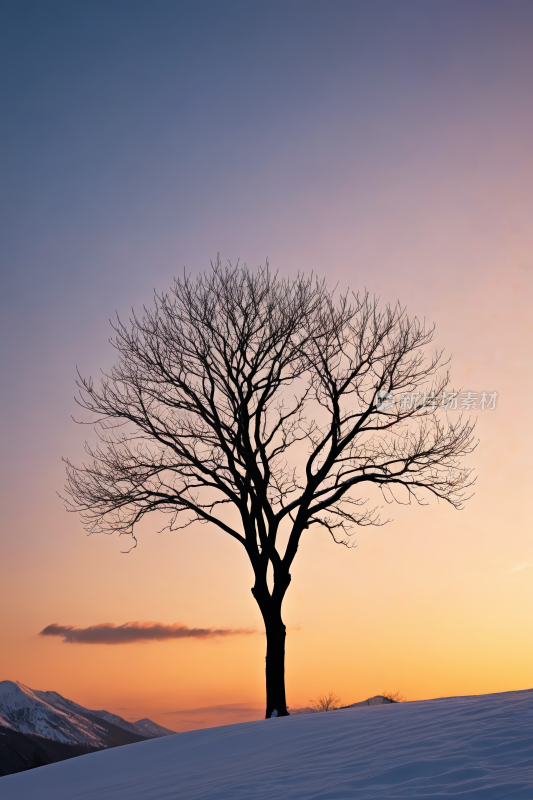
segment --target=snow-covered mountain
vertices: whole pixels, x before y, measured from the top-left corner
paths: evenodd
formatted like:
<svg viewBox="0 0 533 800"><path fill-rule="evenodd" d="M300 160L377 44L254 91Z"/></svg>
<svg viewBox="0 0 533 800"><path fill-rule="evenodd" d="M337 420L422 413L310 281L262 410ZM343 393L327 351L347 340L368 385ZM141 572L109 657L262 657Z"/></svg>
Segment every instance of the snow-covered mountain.
<svg viewBox="0 0 533 800"><path fill-rule="evenodd" d="M91 710L63 697L56 692L33 690L19 682L4 681L0 683L0 725L23 734L35 735L66 744L80 744L101 748L169 735L174 732L148 720L141 720L139 726L104 710Z"/></svg>
<svg viewBox="0 0 533 800"><path fill-rule="evenodd" d="M460 697L417 702L370 705L323 713L291 716L194 731L91 754L47 766L0 778L1 800L199 800L346 800L351 797L360 800L433 800L437 797L492 800L531 800L533 796L533 690L472 697Z"/></svg>

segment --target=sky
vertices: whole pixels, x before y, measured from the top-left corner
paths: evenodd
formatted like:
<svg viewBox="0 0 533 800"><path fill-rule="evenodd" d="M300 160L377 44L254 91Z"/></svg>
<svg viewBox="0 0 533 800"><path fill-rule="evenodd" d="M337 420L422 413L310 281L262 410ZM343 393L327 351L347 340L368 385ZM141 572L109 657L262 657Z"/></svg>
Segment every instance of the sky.
<svg viewBox="0 0 533 800"><path fill-rule="evenodd" d="M154 289L165 290L184 269L196 276L218 256L255 268L266 261L283 276L314 272L335 286L365 289L437 325L437 343L452 357L452 383L472 391L498 391L498 407L475 414L480 445L468 461L478 475L475 495L462 512L437 504L392 509L390 525L358 530L355 549L338 548L326 534L311 529L300 547L285 604L288 703L293 709L330 690L348 704L390 689L410 700L531 688L533 663L533 546L529 476L531 459L533 232L533 5L527 0L419 0L237 1L187 0L4 0L0 10L1 162L1 440L0 679L19 680L35 689L54 690L87 707L107 709L132 720L147 716L169 728L182 730L261 717L264 709L264 635L251 590L252 572L238 543L205 526L176 533L157 533L157 522L145 521L137 548L126 556L124 539L87 535L58 498L64 484L63 456L79 461L91 429L73 423L76 369L93 376L113 362L109 319L151 303ZM70 629L157 621L170 634L163 640L99 643L92 636L38 636L50 624ZM209 630L241 632L212 636Z"/></svg>

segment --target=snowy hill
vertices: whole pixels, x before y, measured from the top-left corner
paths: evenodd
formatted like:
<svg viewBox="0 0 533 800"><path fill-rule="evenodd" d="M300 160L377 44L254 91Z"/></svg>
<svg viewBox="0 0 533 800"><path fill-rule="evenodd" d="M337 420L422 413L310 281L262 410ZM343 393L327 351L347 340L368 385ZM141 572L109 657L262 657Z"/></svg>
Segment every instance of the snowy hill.
<svg viewBox="0 0 533 800"><path fill-rule="evenodd" d="M493 800L531 800L533 796L533 690L492 695L452 698L402 704L372 705L319 714L309 714L200 730L94 753L0 779L1 800L173 800L354 800L454 798Z"/></svg>

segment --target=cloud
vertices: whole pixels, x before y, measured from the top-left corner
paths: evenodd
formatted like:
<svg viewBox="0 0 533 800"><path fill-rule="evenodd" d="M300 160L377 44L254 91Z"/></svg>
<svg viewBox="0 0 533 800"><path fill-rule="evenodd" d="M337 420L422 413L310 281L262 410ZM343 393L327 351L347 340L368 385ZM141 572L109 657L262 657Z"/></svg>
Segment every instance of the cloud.
<svg viewBox="0 0 533 800"><path fill-rule="evenodd" d="M179 731L183 731L206 727L212 727L262 719L264 715L264 706L255 705L248 703L229 704L217 705L163 712L160 720L167 719L161 724L168 725Z"/></svg>
<svg viewBox="0 0 533 800"><path fill-rule="evenodd" d="M532 562L526 562L528 563L523 563L516 566L506 571L508 573L512 573L524 570L533 566Z"/></svg>
<svg viewBox="0 0 533 800"><path fill-rule="evenodd" d="M263 709L263 706L251 706L247 704L238 704L227 704L207 706L189 709L183 709L163 712L163 714L170 715L176 715L185 716L201 714L218 715L225 715L230 714L243 715L254 714Z"/></svg>
<svg viewBox="0 0 533 800"><path fill-rule="evenodd" d="M160 641L189 638L202 639L240 635L249 635L258 632L253 629L237 628L239 629L191 628L181 623L177 623L170 625L158 622L136 621L117 626L113 623L104 623L83 628L72 626L62 626L55 623L48 626L40 632L40 636L56 636L61 637L65 643L118 645L137 642Z"/></svg>

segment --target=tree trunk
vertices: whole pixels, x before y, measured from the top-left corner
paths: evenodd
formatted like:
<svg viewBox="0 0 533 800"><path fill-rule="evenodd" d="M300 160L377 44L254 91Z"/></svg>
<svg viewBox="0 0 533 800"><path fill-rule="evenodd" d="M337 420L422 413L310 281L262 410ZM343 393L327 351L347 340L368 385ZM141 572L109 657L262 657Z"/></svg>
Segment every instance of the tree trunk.
<svg viewBox="0 0 533 800"><path fill-rule="evenodd" d="M280 614L266 626L267 645L266 650L266 718L270 718L275 710L278 716L288 716L286 701L285 684L285 649L286 629Z"/></svg>
<svg viewBox="0 0 533 800"><path fill-rule="evenodd" d="M273 712L277 712L274 716L288 716L285 688L285 649L286 629L281 616L281 600L272 596L267 590L260 591L256 585L252 592L258 603L264 620L266 633L266 718L272 717Z"/></svg>

